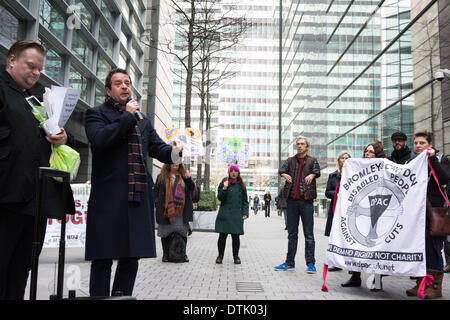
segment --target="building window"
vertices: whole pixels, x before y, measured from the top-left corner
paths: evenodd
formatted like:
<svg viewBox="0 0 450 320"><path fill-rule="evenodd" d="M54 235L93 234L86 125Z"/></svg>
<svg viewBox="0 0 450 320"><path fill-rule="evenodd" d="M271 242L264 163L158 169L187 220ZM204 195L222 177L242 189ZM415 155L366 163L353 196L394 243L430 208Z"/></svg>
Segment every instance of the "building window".
<svg viewBox="0 0 450 320"><path fill-rule="evenodd" d="M110 37L108 33L103 26L100 26L99 43L103 48L108 55L111 56L112 56L113 50L113 41L112 37Z"/></svg>
<svg viewBox="0 0 450 320"><path fill-rule="evenodd" d="M106 61L103 57L99 56L97 68L97 76L101 81L105 81L106 78L108 74L111 69L111 65L108 63Z"/></svg>
<svg viewBox="0 0 450 320"><path fill-rule="evenodd" d="M24 7L28 8L29 6L29 2L31 1L27 0L20 0L20 1Z"/></svg>
<svg viewBox="0 0 450 320"><path fill-rule="evenodd" d="M49 77L61 84L65 83L64 82L64 64L62 56L58 54L58 53L51 49L47 49L46 54L46 56L44 68L42 72L45 74ZM43 43L44 46L48 47L47 45Z"/></svg>
<svg viewBox="0 0 450 320"><path fill-rule="evenodd" d="M63 43L65 39L65 21L64 14L57 10L51 1L47 0L41 0L40 5L40 23L45 27L57 38Z"/></svg>
<svg viewBox="0 0 450 320"><path fill-rule="evenodd" d="M0 25L0 42L6 46L6 47L10 47L12 44L18 40L19 26L19 20L8 11L4 7L0 6L0 18L2 22Z"/></svg>
<svg viewBox="0 0 450 320"><path fill-rule="evenodd" d="M105 101L105 89L100 87L96 86L95 93L95 104L98 105L103 104Z"/></svg>
<svg viewBox="0 0 450 320"><path fill-rule="evenodd" d="M130 10L127 4L126 5L126 1L122 1L122 9L121 11L125 20L128 22L129 22L130 16Z"/></svg>
<svg viewBox="0 0 450 320"><path fill-rule="evenodd" d="M93 24L94 18L94 16L92 12L92 9L86 7L84 3L80 0L75 0L75 4L80 10L80 19L87 29L92 33Z"/></svg>
<svg viewBox="0 0 450 320"><path fill-rule="evenodd" d="M136 87L138 85L139 81L139 77L134 66L131 64L130 63L128 72L131 79L134 87Z"/></svg>
<svg viewBox="0 0 450 320"><path fill-rule="evenodd" d="M87 84L88 80L72 67L71 68L70 72L69 85L72 89L73 88L77 89L81 91L81 94L80 99L85 100L83 101L87 102L88 92L87 88Z"/></svg>
<svg viewBox="0 0 450 320"><path fill-rule="evenodd" d="M105 1L103 0L101 4L101 9L103 13L103 14L108 22L113 26L114 26L114 22L116 15L113 11L111 11L109 7L107 5Z"/></svg>
<svg viewBox="0 0 450 320"><path fill-rule="evenodd" d="M121 51L119 58L119 65L118 63L119 68L126 69L127 65L127 59L126 55L122 52Z"/></svg>
<svg viewBox="0 0 450 320"><path fill-rule="evenodd" d="M75 30L73 34L72 46L72 50L75 56L78 58L90 69L92 68L92 62L93 50L92 46L86 38L81 32L80 30Z"/></svg>

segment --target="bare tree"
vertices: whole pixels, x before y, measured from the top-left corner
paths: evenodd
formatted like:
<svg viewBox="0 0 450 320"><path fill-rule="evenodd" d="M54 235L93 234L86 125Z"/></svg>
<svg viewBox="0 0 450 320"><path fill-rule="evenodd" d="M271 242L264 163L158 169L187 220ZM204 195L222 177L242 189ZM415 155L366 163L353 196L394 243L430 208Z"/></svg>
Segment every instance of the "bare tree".
<svg viewBox="0 0 450 320"><path fill-rule="evenodd" d="M200 101L200 118L199 129L206 133L207 137L206 148L207 148L206 157L207 178L205 180L204 188L209 190L210 135L212 111L211 105L211 92L219 87L227 80L233 77L236 72L231 68L235 60L230 51L233 46L237 45L247 27L245 18L236 16L234 3L238 0L231 0L227 2L220 0L171 0L174 16L169 19L175 28L175 40L171 39L154 44L145 44L171 55L179 62L184 72L185 77L172 70L175 77L180 77L182 83L185 87L185 102L184 107L185 127L191 127L191 116L193 87L197 90ZM197 169L197 185L200 186L202 181L202 161L198 161Z"/></svg>
<svg viewBox="0 0 450 320"><path fill-rule="evenodd" d="M198 72L194 73L196 80L192 83L197 88L200 101L200 120L199 125L201 130L206 133L205 172L205 176L203 186L205 190L209 190L210 166L211 130L212 105L211 100L211 92L220 87L226 81L235 76L236 72L232 68L235 60L230 53L230 49L238 44L247 27L246 26L245 18L235 16L235 9L233 5L224 6L222 1L216 0L203 0L201 6L197 9L198 15L198 35L201 40L201 49L195 52L195 59L200 62ZM202 161L198 161L197 168L197 185L201 185L202 175ZM203 126L206 119L206 127Z"/></svg>

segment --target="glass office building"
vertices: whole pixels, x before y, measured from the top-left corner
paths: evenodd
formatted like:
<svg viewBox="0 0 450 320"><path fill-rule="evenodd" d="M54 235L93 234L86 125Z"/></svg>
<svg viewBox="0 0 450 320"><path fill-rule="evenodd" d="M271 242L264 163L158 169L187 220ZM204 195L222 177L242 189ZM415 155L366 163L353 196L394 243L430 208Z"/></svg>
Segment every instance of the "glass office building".
<svg viewBox="0 0 450 320"><path fill-rule="evenodd" d="M127 69L133 82L133 98L141 102L143 96L144 56L144 47L140 40L146 26L146 14L147 2L142 0L34 0L0 0L0 17L3 22L0 26L0 60L5 61L6 54L11 44L20 39L31 39L41 42L47 50L45 65L39 82L46 86L55 85L75 88L81 90L81 98L65 128L78 140L76 148L81 154L82 163L78 175L77 181L84 182L90 177L90 153L83 123L85 110L103 102L105 97L104 80L110 69L116 67Z"/></svg>
<svg viewBox="0 0 450 320"><path fill-rule="evenodd" d="M282 57L281 88L281 95L280 99L282 119L282 138L281 161L295 154L295 141L298 136L306 136L311 144L309 154L317 157L322 169L322 174L319 180L319 197L324 198L324 190L329 173L335 170L336 155L346 149L354 156L358 156L366 144L376 138L378 133L378 122L374 121L359 131L347 135L345 139L338 139L330 145L330 141L380 109L381 63L374 64L359 80L349 85L371 60L381 46L381 24L378 16L372 16L371 22L365 25L364 29L360 29L372 12L370 5L375 1L296 1L282 2L281 10L282 16L282 45L280 53Z"/></svg>
<svg viewBox="0 0 450 320"><path fill-rule="evenodd" d="M236 73L232 78L223 82L220 88L211 92L213 112L211 122L212 151L211 164L211 186L216 186L227 173L227 164L217 164L215 156L218 147L225 138L238 139L249 146L249 156L248 167L241 167L241 174L251 193L255 190L262 192L270 188L272 194L277 191L278 116L277 98L278 78L278 20L273 18L276 1L265 1L247 0L234 3L233 17L245 17L248 28L237 45L223 53L224 61L216 69L223 70L231 62L228 68ZM175 60L173 124L179 128L184 126L185 81L186 77L185 72L181 65ZM195 88L192 95L191 126L198 129L200 116L200 100ZM217 2L217 12L224 13L231 9L228 2ZM183 48L182 39L175 38L179 48ZM190 167L196 172L197 165Z"/></svg>
<svg viewBox="0 0 450 320"><path fill-rule="evenodd" d="M344 40L343 47L349 50L341 52L342 60L351 55L352 50L357 51L362 49L358 44L359 39L363 40L371 26L379 26L379 38L371 38L374 42L373 51L367 55L368 60L364 61L350 78L336 77L343 84L327 108L336 111L339 104L349 92L361 85L373 84L378 91L368 91L364 98L375 96L378 106L357 120L352 126L343 128L329 136L328 147L328 155L331 160L345 147L354 152L354 156L362 156L362 147L373 139L377 139L383 142L387 155L393 151L390 136L397 131L402 131L409 137L408 144L412 148L413 132L427 130L435 133L434 143L438 148L442 148L442 108L438 84L434 80L434 73L440 66L438 9L439 1L425 1L405 0L399 1L387 0L385 1L365 1L367 14L356 25L358 32ZM347 15L355 9L355 5L364 1L356 1L348 4L339 20L345 21ZM330 3L328 15L338 11L338 3ZM355 64L360 61L361 55L356 55L352 58ZM358 135L373 134L360 141ZM334 29L344 28L334 23Z"/></svg>
<svg viewBox="0 0 450 320"><path fill-rule="evenodd" d="M423 1L409 0L358 0L352 1L326 0L320 1L295 0L281 2L282 62L280 101L282 118L282 145L281 160L295 153L295 138L300 135L310 138L311 142L310 154L317 156L322 168L322 176L319 181L319 197L323 197L323 192L328 175L337 168L337 155L343 150L349 151L353 157L361 157L365 146L376 139L382 141L387 154L393 152L390 137L393 132L402 131L409 135L408 145L412 147L412 134L420 130L427 130L435 132L435 143L440 149L445 143L445 127L442 118L442 110L446 111L445 93L437 82L433 81L434 73L440 66L440 58L445 56L445 47L439 37L444 27L441 16L445 14L448 2L436 0Z"/></svg>

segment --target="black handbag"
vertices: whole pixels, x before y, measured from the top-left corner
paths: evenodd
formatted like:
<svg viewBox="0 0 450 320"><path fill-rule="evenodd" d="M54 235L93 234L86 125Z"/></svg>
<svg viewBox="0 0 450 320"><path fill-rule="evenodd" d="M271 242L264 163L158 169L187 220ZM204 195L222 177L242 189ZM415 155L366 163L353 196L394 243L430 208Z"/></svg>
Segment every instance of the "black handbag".
<svg viewBox="0 0 450 320"><path fill-rule="evenodd" d="M170 237L170 241L168 249L168 261L178 263L185 262L186 250L186 244L183 238L179 233L175 232L173 232Z"/></svg>

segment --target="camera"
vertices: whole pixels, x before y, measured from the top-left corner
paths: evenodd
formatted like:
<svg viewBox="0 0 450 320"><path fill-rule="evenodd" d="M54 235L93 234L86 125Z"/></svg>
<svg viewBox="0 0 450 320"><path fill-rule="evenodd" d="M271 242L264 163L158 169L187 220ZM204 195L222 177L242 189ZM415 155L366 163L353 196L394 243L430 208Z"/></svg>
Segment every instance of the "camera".
<svg viewBox="0 0 450 320"><path fill-rule="evenodd" d="M445 76L446 75L450 77L450 70L448 69L440 69L435 72L435 79L439 81L440 81L444 80Z"/></svg>

